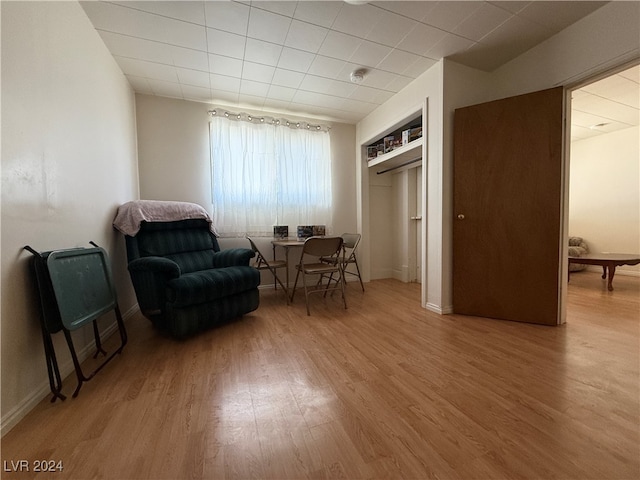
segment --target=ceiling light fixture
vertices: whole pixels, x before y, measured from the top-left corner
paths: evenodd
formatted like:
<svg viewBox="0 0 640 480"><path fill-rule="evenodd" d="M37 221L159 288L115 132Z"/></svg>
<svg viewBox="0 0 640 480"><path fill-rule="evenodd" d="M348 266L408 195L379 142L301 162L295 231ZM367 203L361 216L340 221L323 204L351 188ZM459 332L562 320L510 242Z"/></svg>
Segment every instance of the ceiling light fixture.
<svg viewBox="0 0 640 480"><path fill-rule="evenodd" d="M350 81L353 83L359 84L363 81L366 70L362 69L358 70L354 70L350 75Z"/></svg>

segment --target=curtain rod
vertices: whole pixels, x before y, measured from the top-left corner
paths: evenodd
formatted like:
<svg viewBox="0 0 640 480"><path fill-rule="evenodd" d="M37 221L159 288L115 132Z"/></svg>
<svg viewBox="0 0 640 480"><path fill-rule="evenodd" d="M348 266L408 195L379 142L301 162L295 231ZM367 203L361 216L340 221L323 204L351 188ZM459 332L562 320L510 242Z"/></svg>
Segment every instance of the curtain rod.
<svg viewBox="0 0 640 480"><path fill-rule="evenodd" d="M302 121L294 121L283 118L276 118L272 116L264 115L254 115L243 112L237 113L228 111L221 109L215 109L207 111L210 117L224 117L230 120L246 121L252 123L266 123L278 126L282 125L291 128L305 129L315 131L320 131L327 132L331 129L329 126L320 124L313 124Z"/></svg>
<svg viewBox="0 0 640 480"><path fill-rule="evenodd" d="M409 165L420 161L422 160L422 158L418 158L404 163L397 166L392 167L385 170L380 171L376 172L377 174L378 175L386 173Z"/></svg>

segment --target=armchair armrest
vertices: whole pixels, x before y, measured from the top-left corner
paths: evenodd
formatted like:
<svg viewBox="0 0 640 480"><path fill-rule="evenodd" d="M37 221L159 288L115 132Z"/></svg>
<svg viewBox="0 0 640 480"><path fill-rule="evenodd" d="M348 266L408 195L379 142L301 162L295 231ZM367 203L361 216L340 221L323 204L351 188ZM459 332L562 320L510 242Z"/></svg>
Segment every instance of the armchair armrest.
<svg viewBox="0 0 640 480"><path fill-rule="evenodd" d="M251 258L255 256L254 250L243 248L232 248L214 253L213 264L214 268L220 268L232 266L248 266Z"/></svg>
<svg viewBox="0 0 640 480"><path fill-rule="evenodd" d="M178 278L181 274L180 268L178 264L167 258L150 256L136 259L128 263L128 267L140 309L143 313L148 312L155 312L163 309L166 295L166 283L173 278Z"/></svg>

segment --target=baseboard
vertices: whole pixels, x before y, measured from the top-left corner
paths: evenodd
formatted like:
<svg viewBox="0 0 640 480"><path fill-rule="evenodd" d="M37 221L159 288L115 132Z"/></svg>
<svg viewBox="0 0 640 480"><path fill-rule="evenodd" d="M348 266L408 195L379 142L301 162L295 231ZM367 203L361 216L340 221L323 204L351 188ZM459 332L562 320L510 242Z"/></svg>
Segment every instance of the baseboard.
<svg viewBox="0 0 640 480"><path fill-rule="evenodd" d="M425 306L426 309L433 312L443 315L452 314L453 312L453 306L440 307L440 306L431 303L427 303Z"/></svg>
<svg viewBox="0 0 640 480"><path fill-rule="evenodd" d="M51 395L51 392L48 378L21 402L4 415L0 423L0 437L5 435L37 405L45 398ZM77 353L79 361L82 362L95 352L95 341L92 341L79 351ZM70 374L74 373L74 367L71 358L59 365L61 377L65 381ZM115 321L100 332L101 340L106 340L119 330ZM139 311L139 306L136 304L122 315L124 323Z"/></svg>

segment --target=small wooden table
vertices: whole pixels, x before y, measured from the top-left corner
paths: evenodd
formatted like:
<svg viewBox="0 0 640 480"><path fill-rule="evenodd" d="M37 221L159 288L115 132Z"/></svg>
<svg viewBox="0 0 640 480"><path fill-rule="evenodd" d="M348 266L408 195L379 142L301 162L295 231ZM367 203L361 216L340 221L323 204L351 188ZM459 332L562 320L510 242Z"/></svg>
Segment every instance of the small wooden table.
<svg viewBox="0 0 640 480"><path fill-rule="evenodd" d="M599 254L586 254L580 257L574 256L568 256L569 264L580 264L599 265L603 267L602 279L607 278L607 269L608 271L608 290L613 291L612 281L615 274L615 270L617 266L626 265L636 265L640 263L640 254L634 254L601 253Z"/></svg>

